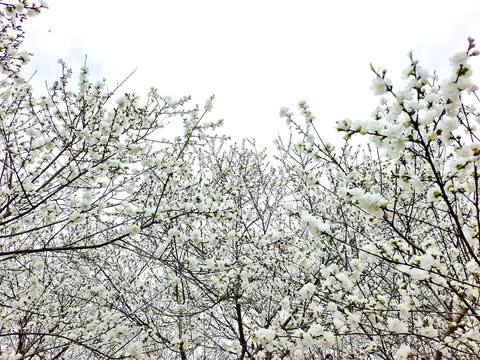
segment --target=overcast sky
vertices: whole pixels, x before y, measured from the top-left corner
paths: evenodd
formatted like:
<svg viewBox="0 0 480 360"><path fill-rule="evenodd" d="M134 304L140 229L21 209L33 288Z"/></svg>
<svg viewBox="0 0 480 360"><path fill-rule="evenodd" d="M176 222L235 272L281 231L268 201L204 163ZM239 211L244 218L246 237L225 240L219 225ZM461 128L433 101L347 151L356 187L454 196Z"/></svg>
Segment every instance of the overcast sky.
<svg viewBox="0 0 480 360"><path fill-rule="evenodd" d="M145 94L153 84L162 95L178 96L192 95L193 101L203 105L208 96L215 94L214 107L210 119L223 118L226 123L224 131L235 138L256 137L261 146L267 146L279 132L285 132L286 124L277 116L281 106L295 108L299 100L308 100L320 124L322 132L330 138L336 120L346 118L357 119L369 117L378 101L369 88L373 77L368 63L387 68L392 79L398 79L402 70L408 63L407 53L410 49L423 65L442 74L448 74L448 58L455 52L466 50L468 36L480 39L480 1L425 0L381 1L295 1L161 0L150 1L48 0L50 8L27 23L25 48L35 54L27 71L37 70L34 85L55 79L59 73L58 57L76 70L82 65L86 53L93 80L105 77L112 86L123 79L136 68L136 72L122 90ZM475 78L479 79L480 65L476 58L474 71L478 68Z"/></svg>

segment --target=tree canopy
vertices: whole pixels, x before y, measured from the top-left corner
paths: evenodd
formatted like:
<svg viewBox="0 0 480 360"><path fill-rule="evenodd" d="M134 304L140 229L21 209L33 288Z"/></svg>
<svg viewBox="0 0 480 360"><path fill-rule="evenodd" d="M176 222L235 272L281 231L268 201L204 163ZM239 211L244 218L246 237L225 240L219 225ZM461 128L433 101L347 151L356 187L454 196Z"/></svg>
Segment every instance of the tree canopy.
<svg viewBox="0 0 480 360"><path fill-rule="evenodd" d="M235 144L220 132L221 121L210 121L213 96L201 107L187 97L176 99L161 95L155 87L144 97L109 90L105 81L90 81L87 66L81 68L77 86L72 83L72 70L59 60L60 78L48 87L48 96L37 96L21 72L30 55L19 50L24 35L21 24L47 5L23 1L1 3L0 62L0 133L2 153L0 183L0 359L316 359L333 352L337 358L404 359L422 354L434 359L477 359L480 352L480 221L478 164L480 160L478 96L469 59L478 54L471 38L466 50L451 57L451 76L443 80L422 67L410 53L402 87L388 79L386 70L373 68L372 91L382 97L370 120L338 120L337 129L344 133L344 144L331 144L322 137L322 130L305 100L300 102L297 114L284 107L279 111L291 130L290 137L276 140L274 150L259 150L252 139Z"/></svg>

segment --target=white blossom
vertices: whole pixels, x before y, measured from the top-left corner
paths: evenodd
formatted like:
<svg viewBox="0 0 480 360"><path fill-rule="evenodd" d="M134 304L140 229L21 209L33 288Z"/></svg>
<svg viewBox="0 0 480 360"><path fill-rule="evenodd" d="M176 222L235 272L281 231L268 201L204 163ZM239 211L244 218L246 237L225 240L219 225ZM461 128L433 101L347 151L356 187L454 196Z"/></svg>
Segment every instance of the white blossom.
<svg viewBox="0 0 480 360"><path fill-rule="evenodd" d="M213 107L212 101L211 99L207 99L204 106L205 111L211 111Z"/></svg>
<svg viewBox="0 0 480 360"><path fill-rule="evenodd" d="M315 285L311 283L307 283L301 288L299 292L302 297L306 299L310 298L314 293L315 291Z"/></svg>
<svg viewBox="0 0 480 360"><path fill-rule="evenodd" d="M388 321L388 326L389 330L395 333L406 333L408 332L408 328L406 324L398 319L394 318L389 318Z"/></svg>
<svg viewBox="0 0 480 360"><path fill-rule="evenodd" d="M370 88L372 89L375 95L382 95L386 93L388 89L392 86L392 84L391 80L387 78L383 79L384 78L376 77L372 82L372 84Z"/></svg>
<svg viewBox="0 0 480 360"><path fill-rule="evenodd" d="M407 360L411 352L411 350L410 346L406 345L401 345L397 352L396 351L395 358L397 360Z"/></svg>
<svg viewBox="0 0 480 360"><path fill-rule="evenodd" d="M132 356L136 358L140 358L143 347L143 346L142 342L138 341L137 341L130 344L127 351L127 355L128 355Z"/></svg>

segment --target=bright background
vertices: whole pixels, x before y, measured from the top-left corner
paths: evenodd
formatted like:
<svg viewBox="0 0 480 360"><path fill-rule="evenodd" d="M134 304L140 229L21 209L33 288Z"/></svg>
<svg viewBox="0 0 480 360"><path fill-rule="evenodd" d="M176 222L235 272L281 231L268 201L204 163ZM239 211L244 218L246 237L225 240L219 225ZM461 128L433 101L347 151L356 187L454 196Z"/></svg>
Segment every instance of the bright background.
<svg viewBox="0 0 480 360"><path fill-rule="evenodd" d="M408 64L407 52L411 49L420 63L444 76L448 75L448 59L453 53L466 50L468 36L480 39L480 0L455 1L449 0L353 1L211 0L152 0L148 1L50 0L48 9L39 16L28 21L25 48L35 54L28 68L29 73L37 72L33 80L35 87L44 87L44 80L51 82L58 77L60 68L55 60L62 57L74 70L83 65L86 53L93 80L106 77L112 88L132 71L138 69L121 91L145 94L152 85L158 88L160 94L175 97L192 94L193 101L202 105L210 95L215 94L214 107L210 119L223 118L226 124L224 131L235 139L255 137L260 146L268 146L278 133L285 133L287 127L278 114L281 106L296 107L299 100L307 99L318 120L320 129L328 140L336 136L334 129L335 121L347 117L354 119L368 118L378 102L370 90L373 75L368 64L388 68L388 76L394 80L400 78L401 72Z"/></svg>

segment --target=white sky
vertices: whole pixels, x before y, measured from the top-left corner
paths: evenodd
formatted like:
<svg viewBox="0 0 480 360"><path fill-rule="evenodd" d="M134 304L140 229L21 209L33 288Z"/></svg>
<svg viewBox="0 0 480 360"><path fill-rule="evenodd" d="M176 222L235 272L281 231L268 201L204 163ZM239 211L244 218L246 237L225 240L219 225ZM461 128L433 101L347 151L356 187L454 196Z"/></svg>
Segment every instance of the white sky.
<svg viewBox="0 0 480 360"><path fill-rule="evenodd" d="M440 75L448 75L448 59L453 53L467 49L467 35L477 39L480 48L480 1L427 0L379 1L295 1L161 0L151 1L49 0L50 9L27 23L25 48L35 54L28 71L38 70L34 83L36 87L47 79L53 81L59 74L58 58L63 58L74 70L82 66L87 53L93 81L106 77L112 87L137 67L137 71L122 90L144 95L152 84L158 88L160 94L175 97L192 94L193 101L202 105L210 95L215 94L214 108L209 120L225 118L224 132L238 139L242 137L255 137L261 146L268 146L279 132L285 133L286 125L277 115L281 106L296 108L298 101L305 99L309 102L327 138L332 138L335 121L347 117L354 119L368 118L378 101L369 88L373 77L369 67L371 61L375 67L386 67L391 78L396 80L408 63L407 52L412 49L419 62L431 70L437 69Z"/></svg>

